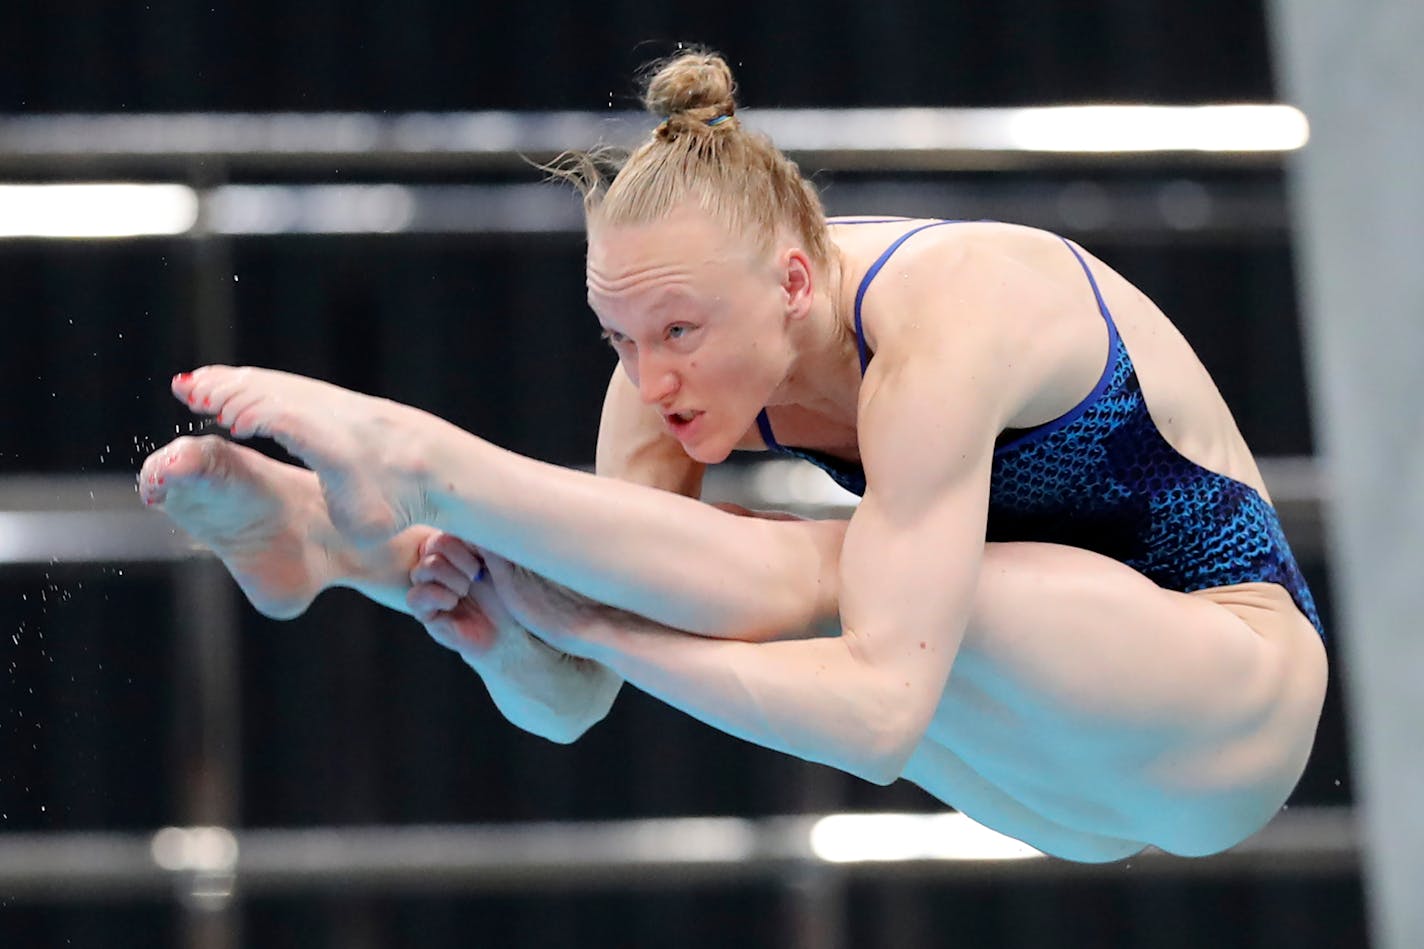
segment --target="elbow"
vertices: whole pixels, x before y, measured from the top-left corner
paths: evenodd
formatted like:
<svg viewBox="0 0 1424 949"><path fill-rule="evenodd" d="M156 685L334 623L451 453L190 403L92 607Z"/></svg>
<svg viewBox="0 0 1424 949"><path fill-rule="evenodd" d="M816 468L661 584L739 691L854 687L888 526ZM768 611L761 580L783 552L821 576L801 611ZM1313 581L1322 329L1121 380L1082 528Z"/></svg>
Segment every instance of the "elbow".
<svg viewBox="0 0 1424 949"><path fill-rule="evenodd" d="M622 685L623 680L608 670L588 663L589 675L593 681L584 701L578 709L546 717L539 728L530 730L556 744L567 745L577 741L594 725L603 720L609 713Z"/></svg>
<svg viewBox="0 0 1424 949"><path fill-rule="evenodd" d="M888 786L901 778L920 738L911 738L902 732L884 737L870 758L863 762L858 769L858 776L871 783L882 786Z"/></svg>
<svg viewBox="0 0 1424 949"><path fill-rule="evenodd" d="M524 721L515 723L525 731L559 745L569 745L581 738L592 726L602 719L602 715L594 717L584 717L576 718L567 716L543 717L536 721Z"/></svg>
<svg viewBox="0 0 1424 949"><path fill-rule="evenodd" d="M531 732L553 743L561 745L569 745L578 740L588 729L594 723L590 722L573 728L561 727L547 728Z"/></svg>
<svg viewBox="0 0 1424 949"><path fill-rule="evenodd" d="M876 717L877 726L872 729L859 760L851 770L853 774L873 784L888 786L902 777L910 759L922 741L928 724L928 716L914 714L903 709L884 711Z"/></svg>

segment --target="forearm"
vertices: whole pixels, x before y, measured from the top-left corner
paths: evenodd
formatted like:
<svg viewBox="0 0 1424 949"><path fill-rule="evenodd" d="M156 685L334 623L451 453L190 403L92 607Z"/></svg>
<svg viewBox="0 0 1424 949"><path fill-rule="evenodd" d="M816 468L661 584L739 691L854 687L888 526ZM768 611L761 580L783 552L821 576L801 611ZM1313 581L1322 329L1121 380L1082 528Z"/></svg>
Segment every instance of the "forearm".
<svg viewBox="0 0 1424 949"><path fill-rule="evenodd" d="M560 744L571 743L608 714L624 680L607 668L594 661L573 657L545 644L523 629L502 629L493 647L485 652L461 650L462 659L480 676L494 703L508 721L520 728Z"/></svg>
<svg viewBox="0 0 1424 949"><path fill-rule="evenodd" d="M827 531L734 515L672 493L550 465L506 451L451 427L430 454L428 478L435 521L444 530L472 541L584 595L677 628L706 635L729 635L747 638L808 624L834 604L835 543Z"/></svg>
<svg viewBox="0 0 1424 949"><path fill-rule="evenodd" d="M917 737L894 683L856 657L845 637L759 643L707 639L660 628L615 626L595 617L581 631L588 641L598 644L590 653L635 686L706 723L751 742L808 760L826 764L876 783L888 784L897 778Z"/></svg>
<svg viewBox="0 0 1424 949"><path fill-rule="evenodd" d="M480 648L435 636L455 651L480 675L498 708L515 725L559 743L571 742L606 715L623 681L596 662L571 657L542 643L512 621L501 625L492 641ZM351 544L331 523L315 475L305 470L291 472L297 537L302 545L301 560L309 565L314 595L330 587L348 587L391 609L414 616L407 597L412 585L411 572L421 555L423 544L437 530L427 526L415 526L377 546L359 547Z"/></svg>
<svg viewBox="0 0 1424 949"><path fill-rule="evenodd" d="M809 760L828 764L872 781L888 783L898 775L915 737L898 682L858 658L855 635L755 643L696 636L599 604L552 584L497 556L485 552L493 584L476 584L482 597L504 603L519 622L561 650L598 661L639 688L705 722L744 739ZM806 630L801 634L810 638L820 630Z"/></svg>

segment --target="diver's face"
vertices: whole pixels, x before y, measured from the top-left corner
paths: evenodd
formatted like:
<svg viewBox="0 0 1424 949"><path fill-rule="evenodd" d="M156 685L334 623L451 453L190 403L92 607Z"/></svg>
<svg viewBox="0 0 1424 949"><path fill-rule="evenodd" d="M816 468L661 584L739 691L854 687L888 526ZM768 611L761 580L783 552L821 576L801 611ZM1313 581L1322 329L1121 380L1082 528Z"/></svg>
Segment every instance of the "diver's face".
<svg viewBox="0 0 1424 949"><path fill-rule="evenodd" d="M785 294L777 273L753 247L733 239L718 222L696 207L683 207L654 223L631 225L590 225L587 261L588 300L628 376L646 404L658 410L666 427L692 458L709 464L723 461L754 423L757 414L784 379L792 362L786 330Z"/></svg>

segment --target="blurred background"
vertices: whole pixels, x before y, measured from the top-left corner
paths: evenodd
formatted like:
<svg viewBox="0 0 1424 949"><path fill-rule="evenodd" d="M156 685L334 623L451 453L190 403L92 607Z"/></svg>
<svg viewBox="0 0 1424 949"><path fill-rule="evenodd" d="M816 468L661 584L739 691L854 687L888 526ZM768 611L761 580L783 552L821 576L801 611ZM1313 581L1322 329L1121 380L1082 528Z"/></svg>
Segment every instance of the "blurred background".
<svg viewBox="0 0 1424 949"><path fill-rule="evenodd" d="M747 122L772 133L817 180L831 212L1004 219L1049 228L1081 242L1155 299L1202 356L1257 454L1330 629L1335 618L1284 168L1304 139L1290 110L1201 128L1185 113L1073 117L1077 141L1035 145L1026 106L1285 102L1260 2L726 3L499 4L154 0L149 3L0 4L0 186L119 183L170 186L153 192L0 192L0 706L0 944L7 947L760 946L854 947L1360 947L1368 945L1340 658L1311 766L1279 821L1237 854L1197 862L1145 857L1100 868L909 848L896 860L832 860L807 837L822 814L942 811L912 786L879 787L738 742L627 688L609 718L569 748L521 733L498 716L476 676L412 622L345 591L327 592L303 618L281 624L255 614L223 573L136 501L132 479L146 453L194 426L166 389L171 374L213 360L282 368L417 405L518 452L567 465L591 465L601 395L613 363L584 304L578 203L522 160L638 135L654 123L636 111L635 70L688 40L719 48L735 67ZM739 459L713 488L745 501L829 512L845 502L795 471ZM1122 144L1123 129L1170 139Z"/></svg>

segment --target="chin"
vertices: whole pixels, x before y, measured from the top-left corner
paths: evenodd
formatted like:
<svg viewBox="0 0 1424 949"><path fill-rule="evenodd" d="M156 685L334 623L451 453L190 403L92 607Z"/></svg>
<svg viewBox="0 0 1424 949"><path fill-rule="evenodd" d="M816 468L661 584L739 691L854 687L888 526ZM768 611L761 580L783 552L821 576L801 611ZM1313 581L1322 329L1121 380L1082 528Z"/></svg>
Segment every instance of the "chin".
<svg viewBox="0 0 1424 949"><path fill-rule="evenodd" d="M719 440L703 438L692 444L682 443L683 451L693 460L706 465L715 465L726 461L734 449L734 444L722 444Z"/></svg>

